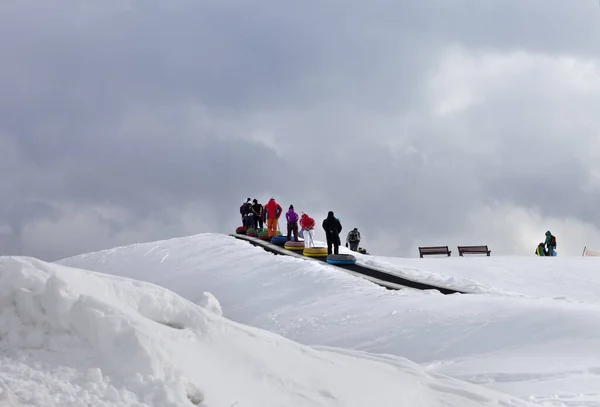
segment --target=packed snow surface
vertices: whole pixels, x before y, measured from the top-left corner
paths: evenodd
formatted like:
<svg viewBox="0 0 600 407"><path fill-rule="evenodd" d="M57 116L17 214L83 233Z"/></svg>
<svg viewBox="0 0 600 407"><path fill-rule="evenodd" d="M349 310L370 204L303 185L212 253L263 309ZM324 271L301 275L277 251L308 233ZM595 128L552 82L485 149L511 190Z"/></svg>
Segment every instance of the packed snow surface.
<svg viewBox="0 0 600 407"><path fill-rule="evenodd" d="M0 317L0 407L32 406L39 407L100 407L133 406L179 407L190 406L216 407L319 406L409 406L413 407L448 406L531 406L531 404L486 388L434 373L402 357L375 355L353 350L308 347L267 331L233 322L221 316L217 299L208 293L197 292L198 305L168 290L152 284L43 262L35 259L19 257L1 257L0 262L0 299L2 306Z"/></svg>
<svg viewBox="0 0 600 407"><path fill-rule="evenodd" d="M600 293L600 258L483 257L407 259L356 255L359 262L370 264L413 279L469 291L476 294L443 295L436 291L388 290L320 262L274 255L235 238L217 234L201 235L122 247L62 260L64 264L157 283L194 302L212 302L203 292L208 291L215 295L223 315L235 321L271 331L307 345L333 346L406 358L419 364L429 372L441 373L544 406L600 406L600 306L596 293Z"/></svg>

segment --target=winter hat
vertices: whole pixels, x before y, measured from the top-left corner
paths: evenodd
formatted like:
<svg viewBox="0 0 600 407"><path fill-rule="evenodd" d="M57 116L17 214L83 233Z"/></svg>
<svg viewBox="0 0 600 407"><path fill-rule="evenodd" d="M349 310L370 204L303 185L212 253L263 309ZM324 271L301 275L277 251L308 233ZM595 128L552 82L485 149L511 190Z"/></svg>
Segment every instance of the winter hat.
<svg viewBox="0 0 600 407"><path fill-rule="evenodd" d="M291 205L290 204L289 209L294 209L294 207L295 206Z"/></svg>

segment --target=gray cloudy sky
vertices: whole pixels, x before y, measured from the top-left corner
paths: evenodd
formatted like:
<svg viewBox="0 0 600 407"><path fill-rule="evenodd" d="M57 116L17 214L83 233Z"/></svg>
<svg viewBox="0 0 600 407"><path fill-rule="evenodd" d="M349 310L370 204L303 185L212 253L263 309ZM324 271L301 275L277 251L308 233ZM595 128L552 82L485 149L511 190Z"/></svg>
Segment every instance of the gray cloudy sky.
<svg viewBox="0 0 600 407"><path fill-rule="evenodd" d="M415 256L419 245L489 244L494 254L531 255L548 228L557 235L560 255L579 255L584 245L600 250L600 6L594 0L397 0L345 1L148 0L19 0L0 3L0 188L0 254L26 254L49 260L113 246L205 232L231 233L240 222L238 208L246 198L277 198L285 209L290 203L314 216L319 223L333 209L347 231L356 225L363 233L363 245L375 254Z"/></svg>

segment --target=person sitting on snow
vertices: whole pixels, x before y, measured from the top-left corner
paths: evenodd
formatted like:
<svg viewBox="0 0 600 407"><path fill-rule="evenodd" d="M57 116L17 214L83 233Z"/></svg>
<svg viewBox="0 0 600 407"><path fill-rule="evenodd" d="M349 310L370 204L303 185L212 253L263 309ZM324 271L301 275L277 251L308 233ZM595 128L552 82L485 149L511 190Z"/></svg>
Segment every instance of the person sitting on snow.
<svg viewBox="0 0 600 407"><path fill-rule="evenodd" d="M287 228L287 240L290 241L291 237L292 232L294 236L294 241L298 241L298 222L299 218L297 213L295 211L293 205L290 205L287 214L286 212Z"/></svg>
<svg viewBox="0 0 600 407"><path fill-rule="evenodd" d="M539 256L547 256L547 253L545 249L545 245L544 242L542 242L537 246L535 254Z"/></svg>
<svg viewBox="0 0 600 407"><path fill-rule="evenodd" d="M360 232L356 229L358 228L355 228L348 233L346 242L345 247L346 245L347 249L350 244L350 250L355 251L357 251L361 239Z"/></svg>
<svg viewBox="0 0 600 407"><path fill-rule="evenodd" d="M314 243L313 239L314 235L315 222L313 218L309 217L310 216L303 212L300 219L301 235L304 239L305 244L305 248L308 247L313 247Z"/></svg>

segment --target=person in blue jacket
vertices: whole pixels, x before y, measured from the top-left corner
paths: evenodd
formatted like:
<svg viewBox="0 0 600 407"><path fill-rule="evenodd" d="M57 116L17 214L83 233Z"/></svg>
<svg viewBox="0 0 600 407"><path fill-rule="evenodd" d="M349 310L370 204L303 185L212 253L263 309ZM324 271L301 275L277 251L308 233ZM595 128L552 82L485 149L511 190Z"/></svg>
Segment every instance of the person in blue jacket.
<svg viewBox="0 0 600 407"><path fill-rule="evenodd" d="M550 231L547 231L545 234L546 238L544 244L546 245L548 256L556 256L555 251L557 245L556 242L556 237L552 235Z"/></svg>

